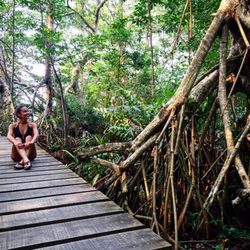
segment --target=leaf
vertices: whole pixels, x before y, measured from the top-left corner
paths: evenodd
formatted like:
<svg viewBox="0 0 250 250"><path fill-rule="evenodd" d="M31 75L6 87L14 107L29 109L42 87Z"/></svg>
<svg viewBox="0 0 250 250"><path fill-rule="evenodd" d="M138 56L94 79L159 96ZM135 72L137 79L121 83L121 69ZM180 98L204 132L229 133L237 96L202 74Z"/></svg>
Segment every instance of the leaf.
<svg viewBox="0 0 250 250"><path fill-rule="evenodd" d="M72 154L72 153L67 150L61 150L64 152L71 157L72 157L73 161L74 159L75 164L78 164L79 162L78 158Z"/></svg>
<svg viewBox="0 0 250 250"><path fill-rule="evenodd" d="M97 176L96 174L92 181L92 182L93 187L96 183L100 175L98 172Z"/></svg>

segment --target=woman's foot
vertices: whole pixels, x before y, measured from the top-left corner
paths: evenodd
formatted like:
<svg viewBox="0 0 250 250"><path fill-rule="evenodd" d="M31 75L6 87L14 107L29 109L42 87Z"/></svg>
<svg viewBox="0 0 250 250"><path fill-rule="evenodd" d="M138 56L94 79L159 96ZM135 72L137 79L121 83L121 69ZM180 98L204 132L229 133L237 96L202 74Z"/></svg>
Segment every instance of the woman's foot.
<svg viewBox="0 0 250 250"><path fill-rule="evenodd" d="M30 161L28 161L23 164L23 168L26 170L30 169L32 165Z"/></svg>
<svg viewBox="0 0 250 250"><path fill-rule="evenodd" d="M17 163L14 167L16 169L23 169L24 168L23 161L22 159L21 161Z"/></svg>

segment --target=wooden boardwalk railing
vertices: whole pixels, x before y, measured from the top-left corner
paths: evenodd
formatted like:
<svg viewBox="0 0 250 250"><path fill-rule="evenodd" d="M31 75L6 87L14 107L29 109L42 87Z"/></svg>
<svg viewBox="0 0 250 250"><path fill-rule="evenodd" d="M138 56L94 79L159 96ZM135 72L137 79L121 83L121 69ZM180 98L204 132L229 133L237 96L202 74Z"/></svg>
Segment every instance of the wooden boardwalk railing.
<svg viewBox="0 0 250 250"><path fill-rule="evenodd" d="M16 170L13 168L14 164L10 158L10 154L11 144L7 141L5 137L0 137L0 249L51 249L66 250L70 249L74 250L81 249L83 250L92 249L171 249L169 244L150 230L145 228L141 223L123 211L122 209L100 192L87 183L66 167L43 150L38 147L38 156L30 170Z"/></svg>

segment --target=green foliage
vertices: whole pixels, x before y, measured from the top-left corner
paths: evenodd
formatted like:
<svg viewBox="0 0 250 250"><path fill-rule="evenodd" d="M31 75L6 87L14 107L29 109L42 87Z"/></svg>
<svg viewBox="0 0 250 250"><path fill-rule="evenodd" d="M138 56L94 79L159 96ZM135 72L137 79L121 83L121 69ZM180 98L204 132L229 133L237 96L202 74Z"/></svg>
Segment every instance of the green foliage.
<svg viewBox="0 0 250 250"><path fill-rule="evenodd" d="M69 92L66 96L67 114L69 122L69 135L79 137L84 145L96 143L97 139L81 138L82 131L88 131L95 138L101 138L106 142L122 140L123 141L131 140L141 129L147 125L160 108L174 93L188 65L188 47L197 47L198 35L203 33L206 26L210 21L205 21L203 26L197 21L200 26L195 35L188 45L183 42L178 43L182 51L174 57L169 57L169 48L172 42L173 32L176 32L184 6L184 1L156 0L144 1L140 0L133 3L127 3L127 1L115 1L109 4L109 8L105 5L101 10L101 14L96 34L91 34L83 21L82 17L94 28L96 2L88 0L76 1L69 4L80 14L75 14L65 6L65 2L61 0L54 0L42 2L31 0L17 0L15 15L15 34L16 47L19 51L15 59L22 64L22 58L26 58L32 62L44 62L45 57L50 54L53 58L64 88L70 83L72 78L72 67L78 64L80 68L78 83L78 93ZM9 1L4 3L0 1L1 12L0 17L7 26L3 39L11 48L13 40L11 32L12 28L12 14L13 2ZM154 42L155 85L154 96L151 96L151 65L149 44L147 39L148 33L148 6L152 13L152 23ZM202 15L196 17L196 13L209 11L202 6L207 6L207 2L194 1L193 6L196 25L196 18L201 19ZM55 108L55 115L54 120L60 128L63 124L61 109ZM47 13L52 14L54 21L54 27L51 31L46 24ZM183 25L183 32L187 32L188 18L187 12ZM62 144L55 138L55 142L51 144L54 151ZM16 73L22 76L22 67L16 66ZM40 82L41 78L33 77L34 86ZM59 99L54 99L55 107L60 107ZM59 89L55 81L54 86L58 93ZM45 105L38 101L36 104ZM162 35L162 31L169 33ZM212 55L212 60L217 55ZM8 50L9 56L12 50Z"/></svg>
<svg viewBox="0 0 250 250"><path fill-rule="evenodd" d="M64 153L69 156L72 160L68 165L67 163L67 167L73 169L79 165L79 159L70 152L67 150L63 150Z"/></svg>
<svg viewBox="0 0 250 250"><path fill-rule="evenodd" d="M250 231L244 229L238 228L232 225L228 225L224 224L221 220L217 219L212 221L211 224L219 228L220 233L219 237L221 238L228 239L243 239L247 241L250 241Z"/></svg>
<svg viewBox="0 0 250 250"><path fill-rule="evenodd" d="M134 24L135 23L136 25L140 25L144 26L148 23L147 16L147 12L146 1L138 1L135 7L134 12L131 18Z"/></svg>
<svg viewBox="0 0 250 250"><path fill-rule="evenodd" d="M63 144L63 143L60 137L56 137L55 139L53 136L53 142L52 142L48 145L48 149L50 152L54 152L60 150Z"/></svg>
<svg viewBox="0 0 250 250"><path fill-rule="evenodd" d="M240 239L244 239L250 241L250 234L249 230L244 230L231 226L224 225L222 226L222 230L221 237L223 238L227 238Z"/></svg>
<svg viewBox="0 0 250 250"><path fill-rule="evenodd" d="M196 226L198 217L199 216L199 212L195 212L189 211L187 214L187 218L192 230L194 230Z"/></svg>
<svg viewBox="0 0 250 250"><path fill-rule="evenodd" d="M107 168L103 166L96 164L84 162L84 164L80 165L80 171L84 180L85 180L92 183L92 185L95 185L98 178L107 172Z"/></svg>
<svg viewBox="0 0 250 250"><path fill-rule="evenodd" d="M84 100L79 99L72 95L68 95L66 99L68 104L68 114L70 118L70 124L74 125L74 129L81 131L83 130L87 130L91 133L96 133L100 132L99 128L101 128L105 126L105 122L100 115L96 111L92 105L89 102L87 106L86 100L82 99Z"/></svg>
<svg viewBox="0 0 250 250"><path fill-rule="evenodd" d="M109 29L107 31L106 35L109 40L110 38L111 43L121 43L128 42L131 36L131 32L133 31L127 29L126 27L127 23L127 19L122 18L118 18L111 24Z"/></svg>
<svg viewBox="0 0 250 250"><path fill-rule="evenodd" d="M134 92L120 87L116 87L116 91L114 95L110 99L110 103L109 101L110 106L106 107L100 107L95 109L107 120L108 126L105 131L106 137L110 138L115 137L113 138L119 139L123 141L131 140L136 133L135 128L132 128L130 124L132 123L138 126L142 126L142 124L147 124L152 118L155 112L151 106L146 105L141 99L136 96Z"/></svg>

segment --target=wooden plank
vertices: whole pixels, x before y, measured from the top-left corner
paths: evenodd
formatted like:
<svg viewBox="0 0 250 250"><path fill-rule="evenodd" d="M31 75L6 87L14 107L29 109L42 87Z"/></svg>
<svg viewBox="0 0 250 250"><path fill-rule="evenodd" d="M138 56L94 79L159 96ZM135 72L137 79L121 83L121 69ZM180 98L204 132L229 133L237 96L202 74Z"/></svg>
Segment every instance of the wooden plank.
<svg viewBox="0 0 250 250"><path fill-rule="evenodd" d="M5 162L10 162L12 161L11 157L11 153L9 152L5 154L2 154L1 150L0 152L1 156L0 161L0 163ZM38 154L36 158L37 159L41 159L39 160L48 159L55 159L51 156L46 154L46 155L42 153L38 152L36 153Z"/></svg>
<svg viewBox="0 0 250 250"><path fill-rule="evenodd" d="M28 171L24 170L15 170L13 167L15 163L10 159L10 154L11 144L7 142L6 138L0 137L0 249L32 249L40 247L48 247L55 249L143 249L165 249L167 243L150 231L140 230L136 230L143 228L142 224L130 216L123 213L122 209L117 206L104 195L88 184L43 150L37 147L38 152L38 156L33 163L32 169Z"/></svg>
<svg viewBox="0 0 250 250"><path fill-rule="evenodd" d="M49 158L49 157L53 158L52 156L45 152L37 150L37 157L36 159L42 158L41 159L45 158ZM0 160L3 161L4 161L4 159L12 160L11 159L11 150L8 151L10 152L6 152L0 151L1 153L1 158Z"/></svg>
<svg viewBox="0 0 250 250"><path fill-rule="evenodd" d="M36 163L60 163L61 165L61 162L52 157L48 157L46 158L37 158L33 161L31 162ZM15 164L13 163L15 162L10 159L9 160L3 159L4 160L0 160L1 167L3 165Z"/></svg>
<svg viewBox="0 0 250 250"><path fill-rule="evenodd" d="M0 179L4 179L12 178L17 177L21 178L27 176L33 176L50 175L55 175L61 173L72 173L72 170L65 168L61 169L47 170L41 170L41 169L37 171L24 171L26 170L18 171L8 172L0 171ZM1 180L0 181L1 184Z"/></svg>
<svg viewBox="0 0 250 250"><path fill-rule="evenodd" d="M7 150L1 150L0 148L1 156L4 156L1 158L8 158L9 160L11 153L11 146L9 146L5 149ZM36 150L38 154L36 154L40 157L48 157L50 156L51 158L51 155L45 151L40 149L38 148L40 147L36 147Z"/></svg>
<svg viewBox="0 0 250 250"><path fill-rule="evenodd" d="M49 159L47 158L53 159L57 159L55 158L46 152L44 151L39 151L41 152L37 151L37 158L35 159Z"/></svg>
<svg viewBox="0 0 250 250"><path fill-rule="evenodd" d="M0 238L2 239L0 243L0 249L13 249L22 247L25 248L34 248L39 246L41 247L45 245L57 242L64 243L61 241L67 242L68 240L86 238L92 236L98 235L100 236L106 233L116 232L120 230L142 228L142 224L137 221L133 217L126 214L118 214L116 215L111 215L93 218L54 224L52 225L39 226L34 228L29 228L23 229L4 232L0 233Z"/></svg>
<svg viewBox="0 0 250 250"><path fill-rule="evenodd" d="M119 213L125 212L121 208L117 206L114 202L110 201L101 202L84 204L68 206L42 210L21 213L1 216L0 221L0 232L5 231L22 228L32 227L40 225L51 224L51 222L57 223L67 221L78 219L89 218L95 216L101 216L109 214L116 213L121 212Z"/></svg>
<svg viewBox="0 0 250 250"><path fill-rule="evenodd" d="M7 141L8 142L4 142L0 140L1 145L0 150L4 150L2 151L8 150L8 148L11 148L13 144ZM36 145L39 150L46 152L45 150L40 147L38 146L40 145Z"/></svg>
<svg viewBox="0 0 250 250"><path fill-rule="evenodd" d="M87 183L83 179L77 178L72 178L70 179L57 180L45 181L40 181L28 183L12 184L10 184L0 185L0 194L1 196L1 192L20 191L23 190L40 189L38 188L61 186L70 185Z"/></svg>
<svg viewBox="0 0 250 250"><path fill-rule="evenodd" d="M50 250L74 250L78 249L91 250L98 250L102 249L115 250L119 249L120 250L129 250L127 249L139 250L146 249L144 250L155 249L164 249L169 250L173 247L159 236L155 234L149 229L142 229L140 230L136 230L108 235L94 238L77 241L61 244L55 245L48 247L39 248L37 249Z"/></svg>
<svg viewBox="0 0 250 250"><path fill-rule="evenodd" d="M1 138L4 138L0 136L0 144L1 144L0 147L0 151L6 151L11 148L13 144L11 143L6 139L7 140L2 140ZM38 151L39 150L45 152L47 152L43 149L38 145L36 145Z"/></svg>
<svg viewBox="0 0 250 250"><path fill-rule="evenodd" d="M60 173L52 175L36 176L26 176L21 178L15 177L16 178L1 179L0 184L0 189L1 191L1 186L7 184L27 183L32 182L41 181L52 180L65 179L74 178L78 178L80 177L76 174L72 172L70 173Z"/></svg>
<svg viewBox="0 0 250 250"><path fill-rule="evenodd" d="M57 165L58 164L54 165L49 165L41 167L38 166L40 165L33 165L31 169L29 171L23 170L17 170L12 167L14 166L9 166L3 169L0 169L0 176L1 174L10 173L20 173L24 172L24 171L29 173L34 172L46 171L50 171L59 170L68 169L67 167L61 164Z"/></svg>
<svg viewBox="0 0 250 250"><path fill-rule="evenodd" d="M32 161L32 167L38 167L40 168L48 166L63 165L61 162L57 162L51 161L52 162L47 161L49 162L44 162ZM11 161L13 162L10 162L0 163L0 171L3 170L7 169L14 168L14 167L16 163L16 162Z"/></svg>
<svg viewBox="0 0 250 250"><path fill-rule="evenodd" d="M52 164L50 165L62 164L61 162L57 161L52 158L49 160L50 159L46 160L36 160L32 161L32 164L38 165L39 164L44 165L48 165ZM9 166L13 166L17 163L15 162L11 160L12 161L1 162L0 165L0 170L2 167Z"/></svg>
<svg viewBox="0 0 250 250"><path fill-rule="evenodd" d="M52 157L51 155L45 152L44 152L37 151L37 157L41 158ZM1 149L0 153L1 151L1 159L8 158L6 159L11 159L10 157L11 153L9 149L9 152L3 152Z"/></svg>
<svg viewBox="0 0 250 250"><path fill-rule="evenodd" d="M38 189L26 190L11 192L1 193L0 196L0 202L12 201L19 200L29 199L45 197L63 194L67 194L81 192L92 191L97 190L89 184L77 184L77 185L58 187L53 187ZM32 202L32 201L33 200L29 201Z"/></svg>
<svg viewBox="0 0 250 250"><path fill-rule="evenodd" d="M63 173L72 173L72 170L68 169L69 168L65 168L63 169L55 169L50 171L46 170L42 171L43 170L37 171L18 171L14 171L10 173L11 172L3 173L5 172L0 172L1 173L0 178L1 179L15 178L15 177L20 178L27 176L34 176L51 175ZM0 183L1 183L1 181L0 179Z"/></svg>
<svg viewBox="0 0 250 250"><path fill-rule="evenodd" d="M14 162L16 162L12 160L10 154L9 156L5 156L1 154L1 151L0 153L1 157L0 160L0 164L8 164ZM57 162L59 161L51 156L43 156L39 155L39 157L37 157L36 156L35 161L41 161L46 160L44 161L49 161L49 159L53 161L57 161Z"/></svg>
<svg viewBox="0 0 250 250"><path fill-rule="evenodd" d="M9 153L10 152L12 148L12 144L6 144L3 149L0 149L1 152L5 153ZM48 152L42 149L38 146L36 144L36 147L37 151L42 152L48 154L50 154Z"/></svg>
<svg viewBox="0 0 250 250"><path fill-rule="evenodd" d="M19 213L21 212L34 210L50 208L57 207L65 205L70 205L74 204L87 203L100 201L109 200L108 199L105 195L98 191L92 191L92 192L69 194L55 196L42 198L38 198L30 200L24 200L16 201L4 202L0 203L0 215L15 213Z"/></svg>
<svg viewBox="0 0 250 250"><path fill-rule="evenodd" d="M61 162L40 162L32 161L32 169L37 167L41 168L50 166L54 166L58 165L59 166L63 166ZM0 165L0 171L3 170L13 168L16 163L15 162L11 162L9 163L3 164L2 162Z"/></svg>
<svg viewBox="0 0 250 250"><path fill-rule="evenodd" d="M3 155L3 158L7 158L5 157L9 158L11 153L11 151L8 147L8 150L0 150L1 154L2 157ZM51 155L45 151L41 150L38 150L37 148L38 157L51 157Z"/></svg>

